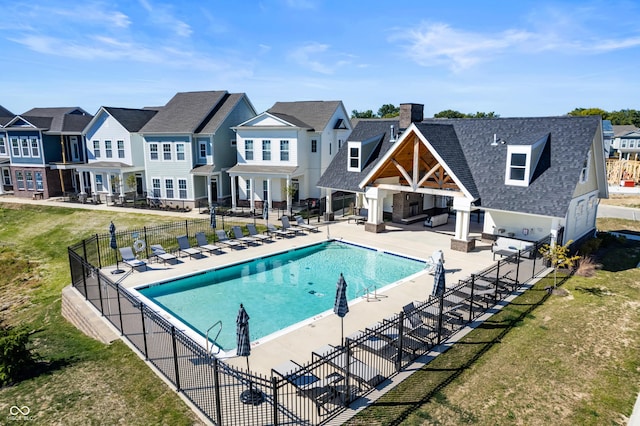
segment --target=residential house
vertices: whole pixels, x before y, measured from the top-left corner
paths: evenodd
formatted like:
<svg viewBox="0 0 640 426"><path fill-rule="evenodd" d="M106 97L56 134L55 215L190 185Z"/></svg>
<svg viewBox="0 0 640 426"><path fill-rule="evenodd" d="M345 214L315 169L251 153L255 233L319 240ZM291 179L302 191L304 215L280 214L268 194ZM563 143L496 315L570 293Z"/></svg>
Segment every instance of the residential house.
<svg viewBox="0 0 640 426"><path fill-rule="evenodd" d="M80 177L89 174L89 179L82 187L81 198L90 197L93 202L122 201L128 193L134 198L146 198L145 166L144 155L144 141L139 131L147 122L157 114L158 109L137 109L108 107L102 106L85 128L83 134L87 144L87 163L77 166Z"/></svg>
<svg viewBox="0 0 640 426"><path fill-rule="evenodd" d="M45 198L62 195L67 192L78 192L82 190L81 180L75 169L76 165L85 163L86 155L82 132L92 116L79 107L60 107L56 108L34 108L11 119L4 128L9 145L11 174L13 179L14 196L25 197L33 197L37 196Z"/></svg>
<svg viewBox="0 0 640 426"><path fill-rule="evenodd" d="M385 230L384 214L396 222L401 222L449 204L455 213L455 232L451 242L451 249L469 251L475 247L475 241L469 237L470 214L479 210L484 214L483 237L491 239L501 235L534 242L550 234L560 243L581 238L594 232L598 200L608 196L604 158L602 120L599 116L477 119L406 119L401 108L400 127L404 130L398 138L380 136L386 124L370 131L365 128L379 126L370 121L359 122L347 144L371 136L379 151L374 165L362 163L363 169L351 168L360 180L358 186L364 194L364 205L368 214L364 229L371 232L381 232ZM342 190L346 174L353 165L345 154L334 160L340 162L335 166L347 170L338 172L331 165L318 184L332 190Z"/></svg>
<svg viewBox="0 0 640 426"><path fill-rule="evenodd" d="M144 139L144 149L146 186L150 202L170 207L188 208L220 202L231 196L231 187L226 171L236 163L235 134L231 128L257 115L255 110L245 93L229 93L225 91L178 92L140 131Z"/></svg>
<svg viewBox="0 0 640 426"><path fill-rule="evenodd" d="M0 105L0 179L3 179L0 183L0 195L13 191L12 178L10 168L10 156L7 137L4 128L15 115Z"/></svg>
<svg viewBox="0 0 640 426"><path fill-rule="evenodd" d="M632 125L613 125L613 134L614 132L612 147L614 152L617 152L617 156L619 159L634 160L638 160L640 152L640 129L639 129Z"/></svg>
<svg viewBox="0 0 640 426"><path fill-rule="evenodd" d="M237 164L228 171L231 178L232 190L232 208L239 206L247 206L251 208L262 208L264 202L275 209L290 206L302 200L321 198L321 189L315 185L347 139L353 129L342 101L299 101L297 102L277 102L268 110L234 127L237 145Z"/></svg>

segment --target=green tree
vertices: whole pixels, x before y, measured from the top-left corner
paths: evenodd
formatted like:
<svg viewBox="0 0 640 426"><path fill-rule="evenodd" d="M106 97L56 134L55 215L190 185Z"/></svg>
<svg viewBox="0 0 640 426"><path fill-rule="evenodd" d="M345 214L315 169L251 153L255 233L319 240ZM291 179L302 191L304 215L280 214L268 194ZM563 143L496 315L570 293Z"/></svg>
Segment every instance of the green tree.
<svg viewBox="0 0 640 426"><path fill-rule="evenodd" d="M374 114L372 110L362 111L352 110L352 113L351 118L375 118Z"/></svg>
<svg viewBox="0 0 640 426"><path fill-rule="evenodd" d="M0 386L14 383L26 374L33 366L35 361L32 352L28 349L29 337L29 332L23 327L15 327L9 326L0 322Z"/></svg>
<svg viewBox="0 0 640 426"><path fill-rule="evenodd" d="M398 116L400 112L400 108L395 106L392 104L383 104L378 110L377 116L381 118L389 118L396 117Z"/></svg>
<svg viewBox="0 0 640 426"><path fill-rule="evenodd" d="M548 261L554 269L554 288L557 288L557 271L561 268L571 268L575 266L576 262L580 259L580 255L570 255L569 246L572 242L570 239L565 245L553 244L544 244L539 250L544 259Z"/></svg>
<svg viewBox="0 0 640 426"><path fill-rule="evenodd" d="M572 111L568 113L568 115L573 116L583 116L598 115L602 116L603 119L608 119L607 117L609 113L606 111L599 108L577 108Z"/></svg>
<svg viewBox="0 0 640 426"><path fill-rule="evenodd" d="M500 116L493 111L488 113L484 112L477 112L474 114L467 114L467 117L472 118L497 118Z"/></svg>
<svg viewBox="0 0 640 426"><path fill-rule="evenodd" d="M458 111L449 109L450 110L445 110L434 114L434 118L466 118L466 114L462 113Z"/></svg>

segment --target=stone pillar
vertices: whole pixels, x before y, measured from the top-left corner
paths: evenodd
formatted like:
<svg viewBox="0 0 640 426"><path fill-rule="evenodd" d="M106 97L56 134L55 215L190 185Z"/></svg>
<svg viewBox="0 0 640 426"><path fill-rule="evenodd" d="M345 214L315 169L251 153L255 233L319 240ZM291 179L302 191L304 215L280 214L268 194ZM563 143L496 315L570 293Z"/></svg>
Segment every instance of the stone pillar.
<svg viewBox="0 0 640 426"><path fill-rule="evenodd" d="M386 192L377 188L372 187L365 189L365 195L368 201L369 206L368 215L368 219L365 225L365 231L370 232L379 233L385 231L385 225L383 219L383 200Z"/></svg>
<svg viewBox="0 0 640 426"><path fill-rule="evenodd" d="M327 221L333 221L334 219L334 214L332 208L332 193L331 189L326 189L327 192L325 204L325 209L324 220Z"/></svg>
<svg viewBox="0 0 640 426"><path fill-rule="evenodd" d="M473 201L463 197L453 197L453 207L456 211L456 224L455 235L451 242L451 249L456 251L469 252L475 248L475 240L469 238L471 202Z"/></svg>

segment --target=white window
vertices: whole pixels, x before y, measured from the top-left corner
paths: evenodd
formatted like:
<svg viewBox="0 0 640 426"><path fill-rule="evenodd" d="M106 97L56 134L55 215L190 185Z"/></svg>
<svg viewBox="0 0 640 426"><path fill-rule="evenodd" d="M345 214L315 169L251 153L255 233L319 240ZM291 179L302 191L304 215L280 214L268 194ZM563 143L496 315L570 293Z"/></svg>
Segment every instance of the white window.
<svg viewBox="0 0 640 426"><path fill-rule="evenodd" d="M526 174L527 154L525 153L512 153L510 157L509 174L509 179L517 181L525 181Z"/></svg>
<svg viewBox="0 0 640 426"><path fill-rule="evenodd" d="M263 140L262 143L262 159L266 161L270 161L271 159L271 141L269 140Z"/></svg>
<svg viewBox="0 0 640 426"><path fill-rule="evenodd" d="M29 155L29 143L28 139L25 138L21 139L22 156L24 157L28 157Z"/></svg>
<svg viewBox="0 0 640 426"><path fill-rule="evenodd" d="M280 160L283 161L289 161L289 141L287 140L281 140L280 143Z"/></svg>
<svg viewBox="0 0 640 426"><path fill-rule="evenodd" d="M182 161L185 160L185 146L183 143L180 143L176 144L176 158L178 161Z"/></svg>
<svg viewBox="0 0 640 426"><path fill-rule="evenodd" d="M34 138L33 137L30 141L31 145L31 153L32 157L39 157L39 148L38 139Z"/></svg>
<svg viewBox="0 0 640 426"><path fill-rule="evenodd" d="M626 139L622 139L621 144L621 148L626 148L627 144L627 143Z"/></svg>
<svg viewBox="0 0 640 426"><path fill-rule="evenodd" d="M360 147L350 142L348 148L348 171L353 171L360 172Z"/></svg>
<svg viewBox="0 0 640 426"><path fill-rule="evenodd" d="M25 172L26 180L26 189L29 190L33 190L34 188L34 184L33 175L31 171L27 171Z"/></svg>
<svg viewBox="0 0 640 426"><path fill-rule="evenodd" d="M312 153L316 153L317 151L317 141L318 140L315 139L311 140L311 151Z"/></svg>
<svg viewBox="0 0 640 426"><path fill-rule="evenodd" d="M187 180L185 179L178 179L179 198L182 199L186 199L187 197Z"/></svg>
<svg viewBox="0 0 640 426"><path fill-rule="evenodd" d="M163 146L163 160L167 161L171 161L172 157L172 155L171 144L167 143L165 143L161 146Z"/></svg>
<svg viewBox="0 0 640 426"><path fill-rule="evenodd" d="M4 137L0 136L0 155L5 155L7 154L6 143Z"/></svg>
<svg viewBox="0 0 640 426"><path fill-rule="evenodd" d="M166 198L174 198L174 183L172 179L165 179L165 188Z"/></svg>
<svg viewBox="0 0 640 426"><path fill-rule="evenodd" d="M23 190L25 189L23 173L22 171L17 171L15 172L16 176L16 180L17 186L19 190Z"/></svg>
<svg viewBox="0 0 640 426"><path fill-rule="evenodd" d="M207 142L205 141L199 141L198 144L199 158L202 162L206 162L207 152Z"/></svg>
<svg viewBox="0 0 640 426"><path fill-rule="evenodd" d="M110 140L105 140L105 154L106 158L111 158L113 157L112 148L112 141Z"/></svg>
<svg viewBox="0 0 640 426"><path fill-rule="evenodd" d="M635 140L630 140L629 143L629 148L634 148L635 146Z"/></svg>
<svg viewBox="0 0 640 426"><path fill-rule="evenodd" d="M245 182L246 192L246 198L247 200L250 199L251 189L251 182L248 178Z"/></svg>
<svg viewBox="0 0 640 426"><path fill-rule="evenodd" d="M10 170L5 168L4 170L3 168L3 181L4 185L8 185L6 186L12 185Z"/></svg>
<svg viewBox="0 0 640 426"><path fill-rule="evenodd" d="M253 140L246 140L245 143L245 160L253 160Z"/></svg>
<svg viewBox="0 0 640 426"><path fill-rule="evenodd" d="M96 174L95 177L96 191L98 192L102 192L104 191L103 176L102 174Z"/></svg>
<svg viewBox="0 0 640 426"><path fill-rule="evenodd" d="M153 160L158 160L159 158L158 148L158 144L156 143L151 143L150 146L150 159Z"/></svg>
<svg viewBox="0 0 640 426"><path fill-rule="evenodd" d="M96 159L100 158L100 141L98 140L94 140L93 143L94 156Z"/></svg>
<svg viewBox="0 0 640 426"><path fill-rule="evenodd" d="M13 154L13 156L18 157L20 156L20 152L19 141L17 138L11 138L11 143Z"/></svg>
<svg viewBox="0 0 640 426"><path fill-rule="evenodd" d="M118 154L118 158L125 158L124 140L118 140L117 143Z"/></svg>
<svg viewBox="0 0 640 426"><path fill-rule="evenodd" d="M38 191L42 191L43 189L43 179L42 172L37 171L36 173L35 171L35 176L36 190Z"/></svg>
<svg viewBox="0 0 640 426"><path fill-rule="evenodd" d="M160 198L161 196L161 183L160 179L156 178L152 178L152 193L154 198Z"/></svg>

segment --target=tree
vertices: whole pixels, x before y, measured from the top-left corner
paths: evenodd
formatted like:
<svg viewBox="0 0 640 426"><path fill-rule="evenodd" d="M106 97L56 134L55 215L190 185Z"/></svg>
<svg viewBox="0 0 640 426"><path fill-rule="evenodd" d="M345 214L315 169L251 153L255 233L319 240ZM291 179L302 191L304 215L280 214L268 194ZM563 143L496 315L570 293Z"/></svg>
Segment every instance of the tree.
<svg viewBox="0 0 640 426"><path fill-rule="evenodd" d="M500 116L493 111L488 113L484 112L477 112L474 114L467 114L467 117L472 118L497 118Z"/></svg>
<svg viewBox="0 0 640 426"><path fill-rule="evenodd" d="M449 109L450 110L445 110L438 113L434 114L434 118L465 118L466 116L467 115L458 111Z"/></svg>
<svg viewBox="0 0 640 426"><path fill-rule="evenodd" d="M572 111L568 113L568 115L575 116L580 116L599 115L603 117L603 119L607 119L608 114L606 111L599 108L577 108Z"/></svg>
<svg viewBox="0 0 640 426"><path fill-rule="evenodd" d="M580 259L579 255L570 256L569 245L573 242L570 240L565 245L553 244L544 244L539 250L545 260L549 262L554 269L554 284L553 288L557 288L557 271L561 268L570 268L574 267L576 262Z"/></svg>
<svg viewBox="0 0 640 426"><path fill-rule="evenodd" d="M351 118L375 118L375 117L372 110L362 111L362 112L355 110L353 110L352 113Z"/></svg>
<svg viewBox="0 0 640 426"><path fill-rule="evenodd" d="M377 116L381 118L390 118L399 116L400 108L395 106L392 104L383 104L378 110Z"/></svg>

